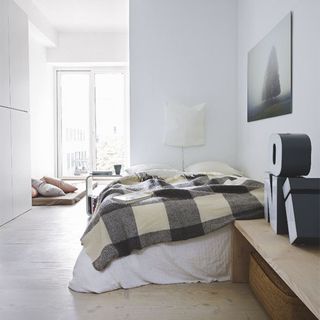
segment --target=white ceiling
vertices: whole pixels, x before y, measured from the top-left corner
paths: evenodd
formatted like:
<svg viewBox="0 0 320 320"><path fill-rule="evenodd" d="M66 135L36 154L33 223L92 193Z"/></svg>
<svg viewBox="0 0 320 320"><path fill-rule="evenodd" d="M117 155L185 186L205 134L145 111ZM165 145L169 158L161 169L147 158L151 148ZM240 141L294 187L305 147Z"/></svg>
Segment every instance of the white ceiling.
<svg viewBox="0 0 320 320"><path fill-rule="evenodd" d="M62 32L126 32L128 29L128 20L129 0L31 0L34 4L42 13L57 31Z"/></svg>

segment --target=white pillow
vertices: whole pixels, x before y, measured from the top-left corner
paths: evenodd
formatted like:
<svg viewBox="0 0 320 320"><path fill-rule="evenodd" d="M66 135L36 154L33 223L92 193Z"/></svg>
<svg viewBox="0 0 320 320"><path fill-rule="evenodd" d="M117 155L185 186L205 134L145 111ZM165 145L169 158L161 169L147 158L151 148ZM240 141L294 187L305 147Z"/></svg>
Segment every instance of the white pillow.
<svg viewBox="0 0 320 320"><path fill-rule="evenodd" d="M65 192L59 188L53 185L49 184L44 181L40 180L32 179L32 187L36 189L40 195L44 196L45 197L53 197L64 196L65 194Z"/></svg>
<svg viewBox="0 0 320 320"><path fill-rule="evenodd" d="M161 178L168 178L183 174L183 172L175 169L151 169L147 170L141 171L146 173L149 175L153 176L157 176ZM138 171L137 173L139 173Z"/></svg>
<svg viewBox="0 0 320 320"><path fill-rule="evenodd" d="M227 175L241 175L243 174L239 171L233 168L227 164L222 162L214 161L207 161L205 162L201 162L193 164L185 168L185 172L190 172L194 173L201 172L218 172Z"/></svg>
<svg viewBox="0 0 320 320"><path fill-rule="evenodd" d="M128 174L133 174L139 172L146 172L147 170L158 169L175 169L170 166L166 164L159 164L155 163L153 164L141 164L135 165L130 167L125 170Z"/></svg>

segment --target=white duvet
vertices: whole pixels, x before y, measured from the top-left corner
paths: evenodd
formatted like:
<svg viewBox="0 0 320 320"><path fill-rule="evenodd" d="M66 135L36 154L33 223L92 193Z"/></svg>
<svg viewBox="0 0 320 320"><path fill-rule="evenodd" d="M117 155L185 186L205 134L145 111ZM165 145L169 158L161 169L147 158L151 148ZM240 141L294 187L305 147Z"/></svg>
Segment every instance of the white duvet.
<svg viewBox="0 0 320 320"><path fill-rule="evenodd" d="M114 260L105 270L101 272L94 269L89 258L83 249L76 262L73 273L73 278L69 284L69 288L75 291L82 292L92 292L99 293L113 290L121 288L130 288L145 285L150 283L163 284L200 282L208 283L215 281L223 281L230 280L231 268L231 224L221 229L200 237L183 241L167 243L161 243L144 249L140 251L136 251L131 255Z"/></svg>

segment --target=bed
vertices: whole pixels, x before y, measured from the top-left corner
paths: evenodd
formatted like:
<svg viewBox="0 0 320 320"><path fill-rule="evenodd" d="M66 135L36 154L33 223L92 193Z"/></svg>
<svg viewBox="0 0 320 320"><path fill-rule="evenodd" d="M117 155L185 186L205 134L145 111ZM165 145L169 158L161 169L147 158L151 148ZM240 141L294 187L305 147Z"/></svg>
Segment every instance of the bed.
<svg viewBox="0 0 320 320"><path fill-rule="evenodd" d="M231 224L217 231L201 237L173 243L161 243L136 252L128 256L114 260L107 268L102 271L98 271L93 267L92 262L83 248L80 254L75 265L73 273L73 278L69 284L70 289L79 292L89 292L100 293L114 290L122 288L133 288L151 283L158 284L167 284L200 282L209 283L215 281L225 281L230 280L231 240Z"/></svg>
<svg viewBox="0 0 320 320"><path fill-rule="evenodd" d="M92 292L99 293L122 288L130 288L152 283L161 284L222 281L230 280L231 242L231 226L234 219L251 219L263 217L263 187L261 183L244 177L237 172L213 172L206 168L206 172L185 172L176 174L172 172L166 176L165 171L150 171L146 170L130 172L128 176L113 182L100 194L96 209L81 240L83 247L74 267L73 277L69 284L69 288L78 292ZM152 191L152 197L132 204L119 204L113 198L119 195L140 191Z"/></svg>

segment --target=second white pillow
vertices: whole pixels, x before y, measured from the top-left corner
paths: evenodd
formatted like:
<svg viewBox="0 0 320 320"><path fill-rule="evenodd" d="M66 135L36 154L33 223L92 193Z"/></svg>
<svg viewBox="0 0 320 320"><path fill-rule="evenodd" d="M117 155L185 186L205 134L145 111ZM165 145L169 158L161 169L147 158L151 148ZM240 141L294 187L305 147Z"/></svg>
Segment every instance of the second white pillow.
<svg viewBox="0 0 320 320"><path fill-rule="evenodd" d="M189 166L185 169L185 172L190 172L194 173L201 172L205 173L206 172L218 172L227 175L241 175L243 174L239 171L233 168L227 164L223 162L215 161L204 161L206 162L201 162L195 163Z"/></svg>

